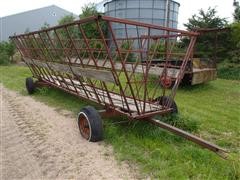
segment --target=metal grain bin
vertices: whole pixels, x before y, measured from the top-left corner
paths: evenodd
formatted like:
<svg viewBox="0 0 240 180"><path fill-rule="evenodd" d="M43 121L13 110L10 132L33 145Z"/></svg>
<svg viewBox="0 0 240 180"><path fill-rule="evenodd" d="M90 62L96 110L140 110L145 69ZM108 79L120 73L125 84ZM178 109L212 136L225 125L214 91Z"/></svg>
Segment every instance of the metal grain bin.
<svg viewBox="0 0 240 180"><path fill-rule="evenodd" d="M178 20L178 12L180 4L172 0L113 0L105 3L104 6L105 15L114 17L127 19L147 23L159 25L172 28L177 28ZM117 25L113 28L115 32L118 37L124 37L125 35L123 34L124 30L122 25ZM135 28L136 27L128 27L128 35L130 36L134 36L136 35ZM144 32L144 29L140 29L139 32L141 34L145 34L148 32ZM160 32L156 32L152 31L151 34L153 35L159 33Z"/></svg>

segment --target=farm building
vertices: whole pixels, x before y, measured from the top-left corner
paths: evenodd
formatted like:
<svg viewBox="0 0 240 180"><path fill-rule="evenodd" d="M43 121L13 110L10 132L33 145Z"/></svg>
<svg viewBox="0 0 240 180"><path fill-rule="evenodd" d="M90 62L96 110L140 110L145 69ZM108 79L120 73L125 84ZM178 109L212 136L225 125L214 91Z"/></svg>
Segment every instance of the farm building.
<svg viewBox="0 0 240 180"><path fill-rule="evenodd" d="M55 5L50 5L52 6L49 6L24 12L16 14L3 17L0 18L0 42L4 41L8 41L8 37L15 34L19 34L23 33L27 30L32 31L39 30L44 24L45 23L49 24L51 26L57 25L59 19L64 16L67 15L74 14L70 12ZM76 16L77 18L77 15L73 15Z"/></svg>

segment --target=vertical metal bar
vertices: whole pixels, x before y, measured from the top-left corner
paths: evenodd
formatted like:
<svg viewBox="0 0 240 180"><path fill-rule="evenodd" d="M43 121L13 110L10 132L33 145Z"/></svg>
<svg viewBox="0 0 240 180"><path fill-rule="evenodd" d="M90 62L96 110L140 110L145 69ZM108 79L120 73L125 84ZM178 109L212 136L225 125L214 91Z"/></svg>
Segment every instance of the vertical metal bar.
<svg viewBox="0 0 240 180"><path fill-rule="evenodd" d="M66 87L64 88L66 88L70 91L74 91L69 87L69 85L64 76L63 76L60 72L59 75L64 83ZM78 94L77 90L76 93L77 94Z"/></svg>
<svg viewBox="0 0 240 180"><path fill-rule="evenodd" d="M144 76L144 99L143 110L143 114L145 111L146 107L146 103L147 89L148 74L149 75L148 73L151 65L151 60L149 58L149 51L150 47L149 49L150 43L150 28L148 28L148 36L147 51L147 55L146 64L146 68Z"/></svg>
<svg viewBox="0 0 240 180"><path fill-rule="evenodd" d="M75 44L73 41L72 37L71 37L67 28L68 27L65 27L66 29L67 34L71 41L76 52L79 59L81 63L82 67L84 67L84 65L79 53ZM76 76L83 89L85 94L87 98L89 98L88 94L83 83L79 77L77 76Z"/></svg>
<svg viewBox="0 0 240 180"><path fill-rule="evenodd" d="M42 31L46 33L44 34L46 34L51 46L53 47L51 48L55 51L56 55L58 55L58 51L56 49L50 36L48 32L49 31L44 30L46 31ZM58 72L52 71L56 73L53 74L55 75L58 82L59 82L60 86L64 87L62 84L61 80L59 79L58 74L61 74ZM51 55L52 62L54 62L54 57L52 57L52 52L50 52L50 57ZM49 50L47 46L46 47L46 43L44 43L44 40L43 42L45 46L45 47L48 51L49 53ZM41 38L41 34L39 32L39 34Z"/></svg>
<svg viewBox="0 0 240 180"><path fill-rule="evenodd" d="M189 60L190 57L193 50L194 44L195 46L196 38L198 37L194 36L191 36L191 39L187 50L184 58L183 61L182 65L181 65L179 73L174 86L172 89L170 96L172 98L174 98L176 94L176 91L180 83L180 82L184 75L186 65ZM169 106L169 102L167 105Z"/></svg>
<svg viewBox="0 0 240 180"><path fill-rule="evenodd" d="M101 29L98 21L100 20L95 21L97 22L97 26L98 30L100 33L101 39L104 45L106 50L107 50L108 55L112 68L112 72L114 76L115 81L119 86L120 92L123 97L129 113L130 115L132 114L131 111L130 107L129 107L127 99L123 90L122 85L119 79L116 75L117 73L115 72L117 72L114 65L113 59L111 55L111 53L107 45L105 40L104 35ZM105 21L108 22L108 26L110 22L109 21Z"/></svg>
<svg viewBox="0 0 240 180"><path fill-rule="evenodd" d="M23 60L30 70L33 76L36 77L37 77L37 76L33 69L32 68L29 63L28 63L23 59L24 53L23 54L24 48L19 48L23 46L22 45L18 38L19 37L15 37L11 39L13 40L11 41L14 41L17 46L17 48L21 55L21 60Z"/></svg>
<svg viewBox="0 0 240 180"><path fill-rule="evenodd" d="M155 45L156 44L153 51L152 58L150 59L153 59L155 54L157 53L155 52L159 53L157 51L159 43L160 43L160 39L156 39ZM154 91L151 97L149 98L154 99L154 97L157 91L157 87L159 86L157 81L156 84L155 88L153 88ZM151 64L149 69L150 71L151 66Z"/></svg>
<svg viewBox="0 0 240 180"><path fill-rule="evenodd" d="M73 41L72 37L71 36L67 27L65 25L65 30L67 33L67 34L71 41L75 50L80 61L83 67L85 66L78 52L74 42ZM82 83L83 89L84 91L88 98L87 92L85 91L85 87ZM91 84L93 85L92 82Z"/></svg>
<svg viewBox="0 0 240 180"><path fill-rule="evenodd" d="M70 78L70 80L74 89L75 89L76 93L79 94L76 87L75 86L75 85L69 75L66 76L69 78ZM72 71L71 64L72 64L70 60L69 59L68 57L69 62L68 63L70 69L73 75L74 75L74 72ZM72 91L73 90L69 88L68 84L63 76L60 77L64 80L64 81L68 88L68 89ZM72 39L70 39L73 46L75 47L74 43L73 43ZM84 94L89 98L87 93ZM78 77L78 79L80 83L81 84L80 80L79 79ZM84 93L85 91L84 87L83 85ZM63 27L66 28L66 26Z"/></svg>
<svg viewBox="0 0 240 180"><path fill-rule="evenodd" d="M69 63L71 63L71 61L67 54L66 55L65 49L63 45L61 40L60 40L59 36L56 31L56 29L54 29L54 33L56 34L57 38L60 43L60 44L63 49L63 51L68 60L68 63L69 66L72 72L73 72L70 64ZM98 102L101 103L101 101L98 95L98 93L97 93L95 88L92 88L93 91L96 97ZM89 78L89 81L91 85L90 88L92 86L93 87L94 86L91 80Z"/></svg>
<svg viewBox="0 0 240 180"><path fill-rule="evenodd" d="M88 40L85 33L80 24L78 24L78 26L80 30L86 45L88 50L90 54L91 59L93 60L95 65L97 69L99 68L95 58L91 50L90 49L92 48L90 48ZM114 105L112 99L110 95L107 87L105 82L102 82L105 89L107 93L107 95L110 103L114 108ZM106 103L105 101L104 103Z"/></svg>
<svg viewBox="0 0 240 180"><path fill-rule="evenodd" d="M32 34L32 36L35 42L41 51L44 56L45 56L45 54L42 48L40 47L38 42L34 34ZM44 67L43 70L45 73L46 74L47 74L47 79L51 82L50 78L51 79L54 81L51 76L51 75L47 69L46 68L47 73L46 73ZM47 57L46 59L46 63L49 69L49 66L47 62ZM41 53L39 53L39 57L41 58L41 54L40 56Z"/></svg>
<svg viewBox="0 0 240 180"><path fill-rule="evenodd" d="M57 32L56 33L56 29L53 30L53 31L55 34L58 40L59 41L64 53L67 58L68 62L68 65L72 73L74 74L74 73L71 66L71 61L67 53L66 52L66 51L62 42ZM65 84L69 90L70 90L70 89L63 76L61 75L59 75L65 83ZM76 92L77 94L79 93L77 92Z"/></svg>
<svg viewBox="0 0 240 180"><path fill-rule="evenodd" d="M41 75L42 73L38 66L36 65L32 59L32 57L30 55L29 50L27 51L28 55L28 58L31 59L33 68L35 70L33 71L37 73L35 74L37 74L39 79L42 79ZM20 38L25 47L25 48L29 46L26 44L24 36L20 36L19 38Z"/></svg>
<svg viewBox="0 0 240 180"><path fill-rule="evenodd" d="M47 56L45 54L43 50L43 48L41 48L42 52L46 59L46 63L51 72L55 75L53 76L56 76L57 79L57 76L55 72L51 67L48 62L49 60ZM49 53L48 47L46 45L43 38L42 39L41 33L38 33L39 37L42 42L43 45L50 56L50 57L52 60L53 62L53 59L51 53ZM53 78L51 73L49 72L50 77L53 81L54 83L55 81L55 79Z"/></svg>
<svg viewBox="0 0 240 180"><path fill-rule="evenodd" d="M93 60L96 67L98 68L98 65L94 56L92 53L92 50L91 52L90 48L86 35L83 30L80 24L79 27L79 28L83 36L83 38L85 42L85 43L87 46L87 48L90 53L90 55L92 59ZM103 85L107 93L107 94L109 101L114 108L114 105L111 97L109 93L109 91L107 87L105 82L103 82ZM98 30L99 32L101 29L98 23L98 21L96 21ZM104 41L106 44L105 40Z"/></svg>
<svg viewBox="0 0 240 180"><path fill-rule="evenodd" d="M35 39L35 37L33 33L32 36L34 38L31 38L31 35L32 34L28 35L28 39L30 40L31 39L31 41L30 41L33 47L32 47L33 49L31 50L34 50L34 55L36 55L36 58L34 57L31 58L37 59L38 57L41 61L41 53L39 53L39 48L35 47L35 43L37 43L36 44L38 47L38 43ZM41 71L42 73L43 71L42 75L45 76L45 79L50 82L51 82L49 78L49 75L48 74L43 67L39 67L39 68ZM35 42L34 44L34 40Z"/></svg>
<svg viewBox="0 0 240 180"><path fill-rule="evenodd" d="M140 38L142 37L139 37L139 29L137 25L136 27L137 33L138 47L140 50L143 50L141 40ZM142 52L140 52L141 62L143 61L143 57Z"/></svg>
<svg viewBox="0 0 240 180"><path fill-rule="evenodd" d="M120 59L124 73L127 80L127 82L129 86L134 102L137 110L137 113L140 114L140 113L137 101L136 100L134 92L132 87L130 83L129 77L128 76L127 71L125 67L125 65L122 58L120 50L116 41L116 38L111 25L111 22L109 22L108 25L109 28L114 42L116 46L117 51L120 58ZM98 25L99 27L99 24Z"/></svg>
<svg viewBox="0 0 240 180"><path fill-rule="evenodd" d="M66 74L66 75L71 82L72 85L78 95L79 95L79 93L71 77L69 76L71 75ZM88 98L87 94L85 94L87 98Z"/></svg>

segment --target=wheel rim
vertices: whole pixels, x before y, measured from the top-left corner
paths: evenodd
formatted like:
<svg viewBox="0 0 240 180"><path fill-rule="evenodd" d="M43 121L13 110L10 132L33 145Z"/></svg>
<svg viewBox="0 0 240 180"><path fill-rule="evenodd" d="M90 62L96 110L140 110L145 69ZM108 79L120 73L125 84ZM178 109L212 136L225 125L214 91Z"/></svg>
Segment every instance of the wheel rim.
<svg viewBox="0 0 240 180"><path fill-rule="evenodd" d="M80 132L83 137L84 138L88 140L90 139L91 133L91 129L89 123L89 121L87 117L84 113L80 113L78 119L78 123Z"/></svg>

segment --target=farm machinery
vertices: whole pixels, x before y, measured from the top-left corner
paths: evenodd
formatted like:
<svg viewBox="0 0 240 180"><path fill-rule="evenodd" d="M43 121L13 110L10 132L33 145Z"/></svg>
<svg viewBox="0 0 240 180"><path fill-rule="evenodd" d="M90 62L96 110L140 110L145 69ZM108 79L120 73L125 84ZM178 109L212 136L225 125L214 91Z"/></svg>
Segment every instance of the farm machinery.
<svg viewBox="0 0 240 180"><path fill-rule="evenodd" d="M93 16L84 19L38 31L18 35L10 37L20 52L23 60L31 71L33 76L38 81L34 81L33 78L26 78L26 87L30 95L34 92L36 86L48 86L60 89L68 93L76 96L84 100L94 102L102 106L102 110L97 110L91 106L86 106L79 112L77 120L80 132L83 138L89 141L95 142L103 139L103 125L101 116L108 116L123 115L132 120L147 121L162 128L196 143L210 150L219 154L225 154L225 150L198 137L156 119L155 115L164 115L178 112L177 104L174 100L178 87L186 72L186 69L192 61L194 48L199 32L190 32L122 19L104 16ZM182 38L188 39L188 45L180 48L177 41ZM114 28L115 24L121 25L124 34L118 34ZM134 35L128 33L129 28L134 29L136 33ZM156 58L161 59L161 63L154 63ZM163 46L166 47L161 51L157 50Z"/></svg>

